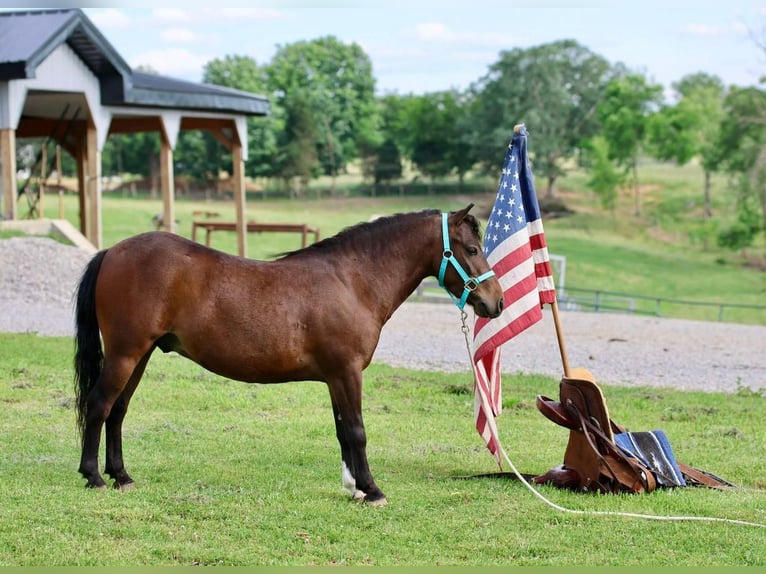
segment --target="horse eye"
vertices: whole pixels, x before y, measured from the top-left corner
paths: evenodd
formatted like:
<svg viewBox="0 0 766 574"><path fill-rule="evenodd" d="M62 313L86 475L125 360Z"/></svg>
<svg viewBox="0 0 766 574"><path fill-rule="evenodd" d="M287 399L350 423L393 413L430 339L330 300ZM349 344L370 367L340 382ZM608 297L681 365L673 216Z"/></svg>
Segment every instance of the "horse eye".
<svg viewBox="0 0 766 574"><path fill-rule="evenodd" d="M471 246L467 248L467 251L470 256L474 256L478 254L478 248Z"/></svg>

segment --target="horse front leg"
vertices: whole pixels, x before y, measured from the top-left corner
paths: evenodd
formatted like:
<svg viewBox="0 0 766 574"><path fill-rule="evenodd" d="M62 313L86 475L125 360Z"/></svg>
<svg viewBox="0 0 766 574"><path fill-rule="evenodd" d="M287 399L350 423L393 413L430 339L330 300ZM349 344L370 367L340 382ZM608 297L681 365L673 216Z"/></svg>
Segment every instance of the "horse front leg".
<svg viewBox="0 0 766 574"><path fill-rule="evenodd" d="M386 497L375 483L370 471L366 451L367 439L361 409L361 373L333 380L328 383L332 400L337 437L340 445L342 458L342 487L354 497L376 506L381 506L387 503Z"/></svg>
<svg viewBox="0 0 766 574"><path fill-rule="evenodd" d="M353 499L364 499L365 493L356 488L356 481L354 477L354 464L350 448L346 439L346 432L342 422L342 417L334 400L333 402L333 412L336 430L336 436L340 446L341 452L341 479L342 487Z"/></svg>

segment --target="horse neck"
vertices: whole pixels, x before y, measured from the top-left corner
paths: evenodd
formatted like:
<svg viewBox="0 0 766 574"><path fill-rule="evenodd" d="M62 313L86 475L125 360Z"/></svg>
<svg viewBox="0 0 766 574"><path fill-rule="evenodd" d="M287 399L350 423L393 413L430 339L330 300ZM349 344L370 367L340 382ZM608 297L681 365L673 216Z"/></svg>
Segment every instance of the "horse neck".
<svg viewBox="0 0 766 574"><path fill-rule="evenodd" d="M386 321L401 304L412 294L423 279L436 274L442 251L441 224L438 214L420 214L419 216L411 215L399 224L373 231L358 243L346 254L353 259L352 272L355 283L366 295L369 307L381 317L382 322ZM365 252L366 256L359 257L360 250Z"/></svg>

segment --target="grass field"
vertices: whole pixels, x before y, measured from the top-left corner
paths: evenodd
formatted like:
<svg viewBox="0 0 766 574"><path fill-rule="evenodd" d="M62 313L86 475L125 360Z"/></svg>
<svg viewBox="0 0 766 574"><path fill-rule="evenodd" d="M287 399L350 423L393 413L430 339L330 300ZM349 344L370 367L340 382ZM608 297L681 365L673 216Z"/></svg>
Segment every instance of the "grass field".
<svg viewBox="0 0 766 574"><path fill-rule="evenodd" d="M375 509L348 500L340 490L340 462L327 389L320 383L251 386L218 377L175 355L154 355L125 422L126 467L138 483L134 492L88 492L76 471L80 455L73 408L71 339L0 333L0 565L136 566L159 565L351 565L694 566L766 566L766 528L694 521L663 522L624 517L570 514L546 506L516 480L456 478L498 470L473 426L472 375L419 372L373 364L365 373L364 408L371 468L390 505ZM693 232L699 222L695 200L701 173L652 165L644 177L646 214L636 219L626 194L614 215L601 212L594 197L584 191L582 173L563 179L559 192L577 213L545 223L550 252L567 256L567 286L698 300L764 304L766 274L744 265L742 255L700 246ZM744 390L728 395L649 388L603 387L613 419L633 430L664 429L679 460L718 474L744 488L727 493L695 488L656 491L648 495L594 496L539 488L554 503L574 510L727 518L766 524L766 429L763 416L766 390ZM248 203L248 219L318 224L324 237L374 215L425 208L456 209L473 200L479 213L490 208L495 193L402 197L362 198L350 196L320 200L254 199ZM498 420L502 444L521 471L539 474L561 463L568 432L545 419L534 407L535 395L558 396L558 382L548 377L520 375L504 379L504 412ZM104 197L104 245L152 228L151 218L162 210L160 199ZM250 234L248 255L265 259L300 246L294 234ZM194 209L218 210L222 219L234 220L232 202L178 199L179 233L189 237ZM730 216L722 181L716 181L715 206L722 219ZM233 233L213 236L213 246L232 253L237 250ZM76 203L70 195L65 199L65 216L77 226ZM49 200L46 216L57 217L57 203ZM673 211L672 205L690 206L687 211ZM761 243L752 252L764 256Z"/></svg>
<svg viewBox="0 0 766 574"><path fill-rule="evenodd" d="M372 365L365 376L364 405L372 470L390 505L377 509L350 501L340 491L340 461L326 386L311 382L271 386L246 385L217 377L174 355L154 355L130 408L124 430L126 463L138 486L133 492L86 490L76 469L80 458L71 393L72 341L31 335L0 335L0 474L3 483L0 510L0 565L393 565L541 565L706 566L766 564L766 528L719 523L650 521L634 518L567 514L546 506L515 480L455 478L498 470L472 425L471 374L425 373ZM647 495L597 496L539 488L553 503L576 510L723 517L766 524L766 444L764 439L764 394L751 391L730 395L638 388L604 387L612 417L634 430L665 429L680 460L716 473L744 487L741 491L721 492L695 488L656 491ZM499 419L500 437L512 461L524 472L539 473L561 463L568 432L548 421L533 407L536 394L557 394L557 381L543 377L519 376L505 380L504 412Z"/></svg>

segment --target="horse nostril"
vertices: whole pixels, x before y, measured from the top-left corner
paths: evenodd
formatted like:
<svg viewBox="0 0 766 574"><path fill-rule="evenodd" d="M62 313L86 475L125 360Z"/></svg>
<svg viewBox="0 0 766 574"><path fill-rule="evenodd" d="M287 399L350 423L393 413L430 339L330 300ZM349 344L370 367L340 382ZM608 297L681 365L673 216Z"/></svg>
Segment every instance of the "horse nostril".
<svg viewBox="0 0 766 574"><path fill-rule="evenodd" d="M502 311L504 307L504 300L502 296L498 301L497 306L497 314L499 315Z"/></svg>

